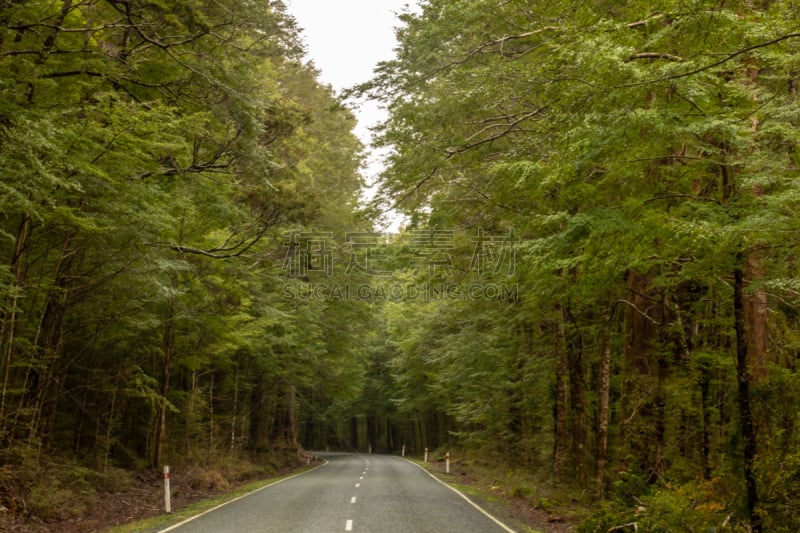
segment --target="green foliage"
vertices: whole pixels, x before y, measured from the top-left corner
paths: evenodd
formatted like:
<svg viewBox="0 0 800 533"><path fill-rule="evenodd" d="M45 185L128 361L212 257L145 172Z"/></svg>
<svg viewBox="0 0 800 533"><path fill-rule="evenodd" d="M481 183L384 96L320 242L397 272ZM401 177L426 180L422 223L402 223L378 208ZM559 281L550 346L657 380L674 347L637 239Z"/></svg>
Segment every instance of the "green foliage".
<svg viewBox="0 0 800 533"><path fill-rule="evenodd" d="M380 130L379 144L391 149L379 199L363 213L358 206L362 146L352 134L353 116L303 61L296 28L279 1L253 9L248 2L91 2L19 2L0 6L0 441L35 454L69 448L100 469L182 456L200 464L236 450L293 450L298 446L421 451L455 444L502 460L512 456L561 485L608 501L583 527L589 532L635 522L644 531L700 531L713 526L787 528L798 521L796 390L798 210L798 13L791 2L527 2L426 0L419 13L402 15L396 59L381 64L374 80L357 89L383 101L392 114ZM410 227L383 249L391 276L350 273L286 275L288 235L355 232L371 230L369 216L390 204L411 215ZM364 284L382 295L394 285L440 287L440 297L350 301L299 296L323 282ZM513 268L476 272L474 249L476 231L512 236ZM415 232L424 229L461 233L439 257L455 257L449 268L416 268ZM514 290L476 298L469 289L491 286ZM347 264L350 247L330 245L337 264Z"/></svg>
<svg viewBox="0 0 800 533"><path fill-rule="evenodd" d="M673 531L704 532L714 529L738 532L748 531L747 527L733 519L734 514L729 507L729 503L720 499L720 481L715 479L707 482L698 483L694 482L681 485L667 485L652 490L636 499L636 504L620 501L611 501L604 503L602 507L580 525L578 530L585 533L607 531L619 526L622 531L634 531L634 523L637 530L652 532L669 532Z"/></svg>
<svg viewBox="0 0 800 533"><path fill-rule="evenodd" d="M284 233L314 226L328 230L354 230L366 224L358 212L362 147L352 132L354 117L304 62L296 26L281 2L264 2L257 8L239 0L216 2L32 2L0 3L0 348L0 443L36 454L72 453L102 472L116 464L140 468L180 456L201 463L245 449L296 448L303 439L310 402L329 403L357 395L365 365L355 323L362 309L285 301L283 287L291 282L282 271Z"/></svg>
<svg viewBox="0 0 800 533"><path fill-rule="evenodd" d="M788 2L631 2L462 2L427 0L418 14L405 15L396 59L382 63L374 80L360 89L383 100L392 113L381 129L381 142L392 149L380 201L411 213L412 230L419 227L514 229L518 239L513 283L520 285L516 302L404 302L387 309L397 406L424 428L445 424L449 435L425 438L438 444L452 437L474 449L525 449L526 460L552 468L556 481L584 488L593 476L595 495L624 494L627 501L599 512L601 530L634 521L645 530L698 530L727 522L777 528L795 523L790 453L796 429L794 416L775 416L775 405L798 405L786 384L795 373L797 291L793 286L797 219L797 10ZM631 498L648 498L646 515L633 516ZM732 287L737 272L745 275L744 304ZM458 286L473 281L461 273L446 280ZM745 325L735 323L737 304L742 304ZM752 403L754 431L745 423ZM774 484L764 473L781 472Z"/></svg>

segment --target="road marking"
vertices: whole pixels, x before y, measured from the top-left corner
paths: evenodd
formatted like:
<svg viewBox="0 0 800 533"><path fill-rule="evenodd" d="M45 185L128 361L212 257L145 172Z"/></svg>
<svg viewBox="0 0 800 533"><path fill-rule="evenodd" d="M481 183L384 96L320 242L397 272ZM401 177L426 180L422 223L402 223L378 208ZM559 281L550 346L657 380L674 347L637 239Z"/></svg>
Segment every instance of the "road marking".
<svg viewBox="0 0 800 533"><path fill-rule="evenodd" d="M353 496L351 499L350 503L352 504L356 503L356 498L357 500L356 496Z"/></svg>
<svg viewBox="0 0 800 533"><path fill-rule="evenodd" d="M434 475L422 466L406 458L401 459L419 468L429 476L439 483L451 490L457 494L473 507L492 521L508 533L516 533L515 531L490 514L475 503L457 489L446 483Z"/></svg>
<svg viewBox="0 0 800 533"><path fill-rule="evenodd" d="M347 520L346 523L345 527L345 531L352 531L353 525L353 521L351 520Z"/></svg>
<svg viewBox="0 0 800 533"><path fill-rule="evenodd" d="M364 478L364 476L362 476L358 479L363 480Z"/></svg>
<svg viewBox="0 0 800 533"><path fill-rule="evenodd" d="M355 486L355 488L359 488L360 487L360 483L356 483Z"/></svg>

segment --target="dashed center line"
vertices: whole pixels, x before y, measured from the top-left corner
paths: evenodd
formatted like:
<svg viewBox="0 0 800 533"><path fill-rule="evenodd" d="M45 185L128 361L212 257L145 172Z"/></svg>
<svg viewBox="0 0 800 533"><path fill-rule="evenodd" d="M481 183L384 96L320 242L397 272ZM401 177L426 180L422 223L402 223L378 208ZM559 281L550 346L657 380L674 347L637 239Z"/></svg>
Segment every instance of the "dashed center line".
<svg viewBox="0 0 800 533"><path fill-rule="evenodd" d="M348 519L346 522L345 529L345 531L352 531L353 525L353 521Z"/></svg>
<svg viewBox="0 0 800 533"><path fill-rule="evenodd" d="M355 486L355 488L359 488L360 487L360 483L356 483Z"/></svg>
<svg viewBox="0 0 800 533"><path fill-rule="evenodd" d="M352 504L356 503L357 498L355 497L357 496L353 496L351 499L350 503Z"/></svg>

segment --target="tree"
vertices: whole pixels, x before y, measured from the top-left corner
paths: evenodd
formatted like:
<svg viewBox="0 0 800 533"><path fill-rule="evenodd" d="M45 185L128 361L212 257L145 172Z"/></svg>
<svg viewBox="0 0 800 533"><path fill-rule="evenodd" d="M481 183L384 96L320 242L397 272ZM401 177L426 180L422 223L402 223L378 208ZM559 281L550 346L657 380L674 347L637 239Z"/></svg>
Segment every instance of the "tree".
<svg viewBox="0 0 800 533"><path fill-rule="evenodd" d="M796 243L783 232L794 227L795 169L796 77L793 66L798 37L791 24L796 18L785 3L680 6L675 3L607 3L449 2L425 1L420 15L405 15L397 58L384 64L373 81L361 89L384 100L393 114L383 127L383 142L393 150L383 184L383 199L437 225L514 227L522 242L518 247L520 292L526 319L548 334L542 340L551 345L555 444L551 458L561 476L561 464L571 464L570 479L583 479L594 468L602 495L608 464L651 487L667 479L740 471L742 516L758 531L764 515L774 511L776 524L788 516L757 497L767 482L756 473L758 461L778 450L762 450L756 430L753 387L762 388L785 347L770 345L765 309L772 308L766 286L784 286L784 272ZM729 438L741 438L736 464L727 463ZM697 447L691 447L694 423L705 428ZM597 408L600 419L593 429L586 416ZM699 412L688 400L696 395L703 400ZM586 451L593 430L597 448ZM498 405L495 418L508 413Z"/></svg>
<svg viewBox="0 0 800 533"><path fill-rule="evenodd" d="M304 64L296 28L281 2L164 2L94 0L87 2L25 2L0 6L0 203L1 311L0 320L0 437L9 453L36 458L40 453L66 451L93 458L96 466L156 464L179 454L196 461L212 461L220 450L269 449L284 441L296 449L303 436L297 424L305 397L321 389L317 373L337 357L346 357L350 370L330 376L329 389L356 386L361 366L356 353L336 353L354 331L333 335L316 324L340 313L313 302L297 307L282 300L283 233L306 225L340 229L360 219L357 210L361 146L352 133L353 115L316 78L314 66Z"/></svg>

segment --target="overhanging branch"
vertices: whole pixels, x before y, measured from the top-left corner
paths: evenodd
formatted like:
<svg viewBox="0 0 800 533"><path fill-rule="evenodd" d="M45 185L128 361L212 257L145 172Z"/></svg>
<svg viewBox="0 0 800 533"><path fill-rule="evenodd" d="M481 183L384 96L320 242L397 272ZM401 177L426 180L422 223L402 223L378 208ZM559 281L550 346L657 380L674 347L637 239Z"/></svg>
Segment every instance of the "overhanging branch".
<svg viewBox="0 0 800 533"><path fill-rule="evenodd" d="M683 78L697 74L721 65L737 57L758 49L768 47L789 39L800 37L800 32L795 32L777 37L768 41L752 45L727 55L719 60L683 73L665 76L646 81L630 83L617 86L614 88L623 88L634 87Z"/></svg>

